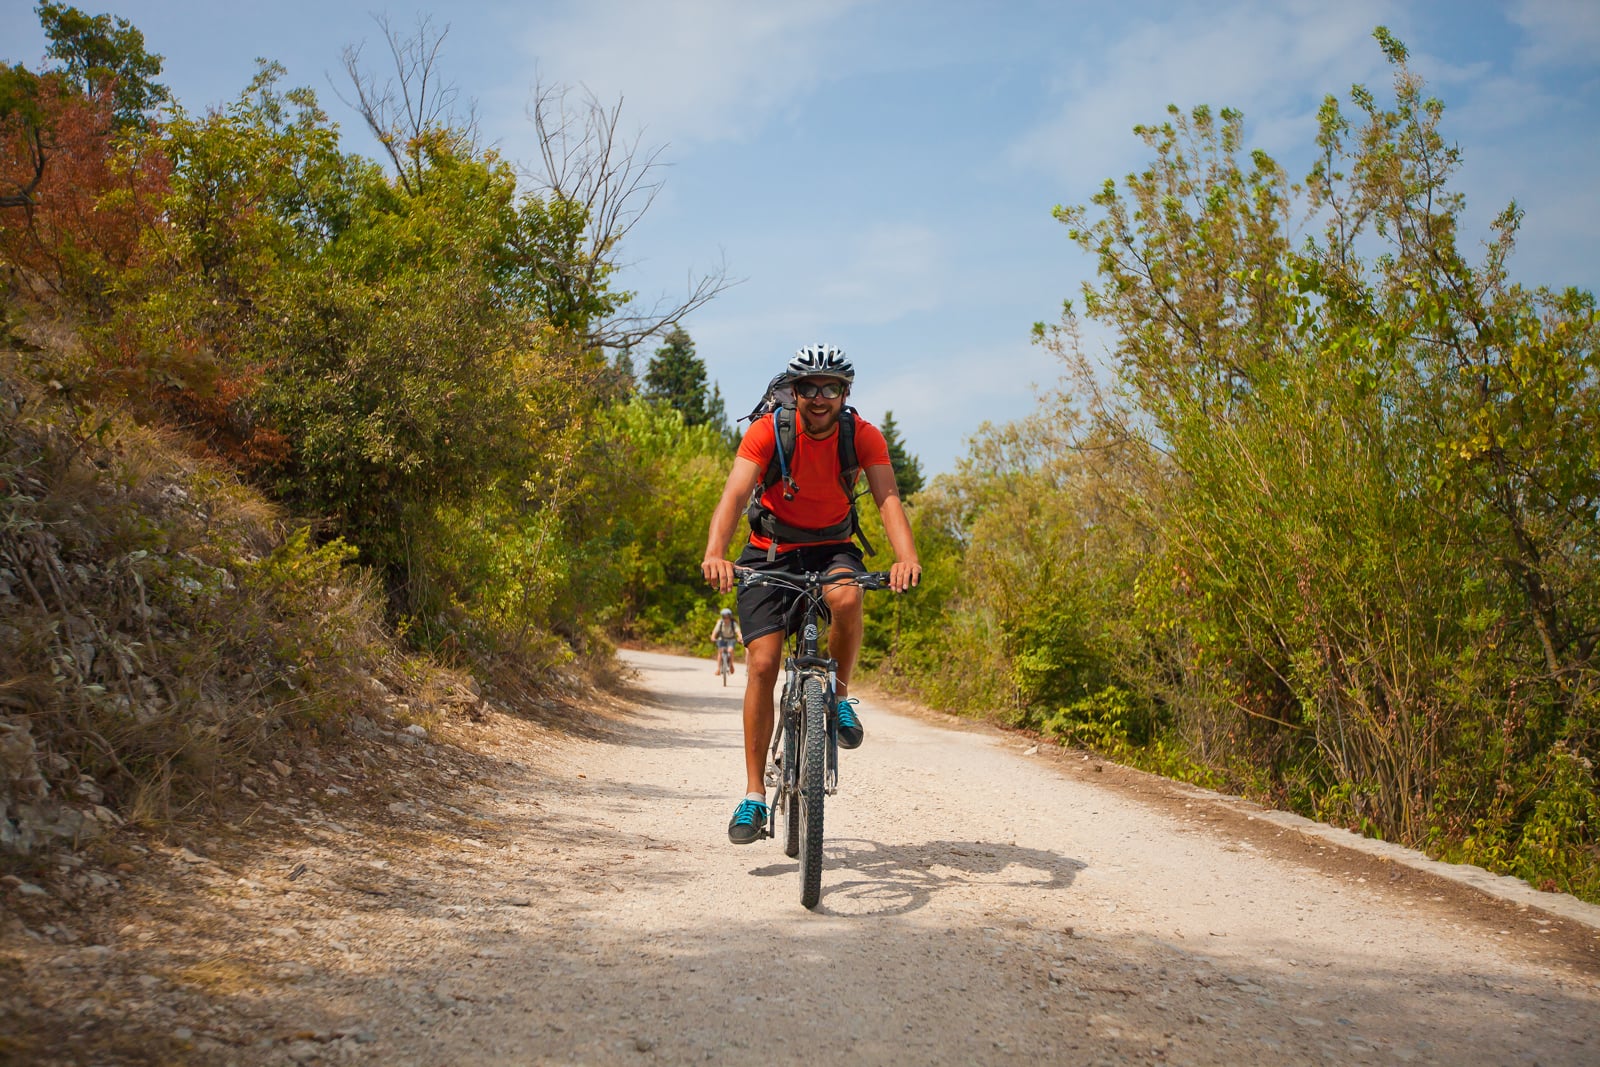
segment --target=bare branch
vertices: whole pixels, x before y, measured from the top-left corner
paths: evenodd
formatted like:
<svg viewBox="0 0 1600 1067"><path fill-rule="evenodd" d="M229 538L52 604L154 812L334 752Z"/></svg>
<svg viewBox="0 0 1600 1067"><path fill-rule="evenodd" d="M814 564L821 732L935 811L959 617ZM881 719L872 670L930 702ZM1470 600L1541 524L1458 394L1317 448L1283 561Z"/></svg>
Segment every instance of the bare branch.
<svg viewBox="0 0 1600 1067"><path fill-rule="evenodd" d="M28 150L33 166L33 172L29 181L25 184L16 186L16 192L0 195L0 209L17 207L28 208L35 206L33 195L41 183L46 166L48 155L41 131L36 127L27 131Z"/></svg>
<svg viewBox="0 0 1600 1067"><path fill-rule="evenodd" d="M642 132L629 136L619 133L622 101L606 106L589 90L535 83L528 114L537 138L538 162L534 170L524 168L522 175L537 195L582 205L586 217L585 248L575 261L560 267L572 271L570 285L592 290L606 275L624 266L614 256L626 236L653 203L664 181L658 174L665 145L645 148ZM736 282L728 280L725 265L720 264L711 273L689 279L683 300L660 297L648 309L631 302L589 329L587 340L594 346L625 349L666 330Z"/></svg>
<svg viewBox="0 0 1600 1067"><path fill-rule="evenodd" d="M647 308L631 301L592 330L589 338L591 343L611 349L630 348L650 337L665 333L694 311L739 282L728 278L725 263L719 262L716 268L699 277L689 276L683 299L679 300L662 295Z"/></svg>
<svg viewBox="0 0 1600 1067"><path fill-rule="evenodd" d="M335 88L336 95L359 113L384 149L406 191L414 195L422 191L430 141L456 154L474 154L477 147L476 105L469 100L465 117L455 110L461 92L454 83L439 83L439 56L450 27L435 31L430 16L419 16L414 34L403 38L386 16L374 16L389 48L394 77L379 82L378 76L361 68L362 45L345 47L341 61L357 96L352 102Z"/></svg>

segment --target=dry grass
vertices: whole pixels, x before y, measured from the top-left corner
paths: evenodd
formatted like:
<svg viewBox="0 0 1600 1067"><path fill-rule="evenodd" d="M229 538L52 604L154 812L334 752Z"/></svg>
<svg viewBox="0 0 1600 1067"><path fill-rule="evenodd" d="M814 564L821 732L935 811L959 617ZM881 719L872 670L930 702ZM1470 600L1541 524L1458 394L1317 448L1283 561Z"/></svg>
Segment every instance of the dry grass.
<svg viewBox="0 0 1600 1067"><path fill-rule="evenodd" d="M340 542L322 543L228 468L198 455L191 442L118 413L82 406L32 356L31 378L0 364L0 801L66 814L60 827L41 816L33 840L0 849L0 865L18 869L52 847L79 848L117 822L155 831L206 823L231 800L252 801L275 759L314 746L361 745L348 731L356 717L436 727L483 717L487 701L581 733L584 718L567 714L571 696L607 682L616 662L600 647L576 663L542 646L497 655L474 675L401 648L386 630L384 592L373 577L349 564L353 552Z"/></svg>
<svg viewBox="0 0 1600 1067"><path fill-rule="evenodd" d="M118 818L149 828L206 818L218 799L278 750L338 738L350 716L400 706L433 720L477 702L470 680L397 650L384 634L382 595L370 579L346 565L348 551L295 535L282 512L224 468L190 454L181 440L113 415L79 411L53 391L5 374L0 380L0 716L13 757L0 768L0 800L68 813L69 834L45 824L14 853L34 851L66 836L73 845Z"/></svg>
<svg viewBox="0 0 1600 1067"><path fill-rule="evenodd" d="M240 995L273 983L275 979L263 973L260 967L238 953L225 953L178 968L169 976L176 981L212 997L226 997Z"/></svg>

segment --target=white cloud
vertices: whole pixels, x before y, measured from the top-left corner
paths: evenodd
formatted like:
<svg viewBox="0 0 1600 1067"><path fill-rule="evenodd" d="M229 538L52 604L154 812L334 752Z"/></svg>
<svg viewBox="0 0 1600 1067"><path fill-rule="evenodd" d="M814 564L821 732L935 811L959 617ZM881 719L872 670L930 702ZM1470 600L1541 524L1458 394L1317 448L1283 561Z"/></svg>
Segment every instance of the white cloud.
<svg viewBox="0 0 1600 1067"><path fill-rule="evenodd" d="M967 346L934 358L920 357L897 361L901 369L892 374L860 377L851 400L869 421L880 421L885 410L892 411L910 450L919 457L927 475L951 470L967 449L967 441L983 422L1004 423L1032 411L1034 403L1022 400L1057 384L1062 368L1047 351L1020 338L1013 344Z"/></svg>
<svg viewBox="0 0 1600 1067"><path fill-rule="evenodd" d="M735 139L751 135L771 116L840 71L829 60L824 38L860 0L812 0L803 4L756 4L734 0L679 0L670 4L643 0L573 0L552 18L537 19L526 33L526 48L546 80L586 86L606 104L622 97L624 118L644 126L653 141Z"/></svg>
<svg viewBox="0 0 1600 1067"><path fill-rule="evenodd" d="M1518 63L1531 68L1553 65L1572 65L1592 68L1600 48L1600 6L1592 0L1520 0L1508 11L1508 17L1523 29L1528 38L1518 51Z"/></svg>
<svg viewBox="0 0 1600 1067"><path fill-rule="evenodd" d="M1354 82L1370 80L1383 61L1369 34L1384 20L1382 6L1374 0L1353 0L1342 5L1249 3L1225 10L1191 9L1165 19L1129 22L1125 31L1102 49L1076 49L1062 60L1074 64L1071 77L1059 87L1065 96L1057 113L1014 143L1013 160L1052 170L1086 195L1106 177L1121 175L1148 155L1130 131L1135 124L1163 121L1168 103L1187 110L1198 104L1242 109L1261 146L1274 153L1304 143L1314 109L1325 91L1341 91ZM1284 143L1258 139L1263 130Z"/></svg>

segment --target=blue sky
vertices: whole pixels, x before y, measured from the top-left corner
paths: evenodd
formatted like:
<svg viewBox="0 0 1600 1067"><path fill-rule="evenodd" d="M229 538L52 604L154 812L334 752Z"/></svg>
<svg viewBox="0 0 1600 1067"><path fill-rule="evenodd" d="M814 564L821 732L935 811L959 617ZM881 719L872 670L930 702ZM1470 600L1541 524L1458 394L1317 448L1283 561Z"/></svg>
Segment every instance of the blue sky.
<svg viewBox="0 0 1600 1067"><path fill-rule="evenodd" d="M1600 0L1513 0L1501 3L1378 0L1108 4L919 0L811 0L803 4L729 0L481 0L473 5L383 8L401 30L426 13L447 30L442 73L476 101L482 135L513 161L535 158L526 108L533 82L577 84L622 107L622 127L663 148L665 187L629 237L625 284L648 299L682 295L689 277L721 264L740 282L685 323L734 414L741 414L793 348L820 340L843 346L859 365L855 404L872 420L889 408L929 474L950 469L982 422L1012 419L1033 410L1035 387L1054 384L1058 368L1028 340L1033 322L1052 319L1094 269L1049 215L1054 204L1085 202L1106 177L1120 177L1148 159L1131 126L1162 118L1167 103L1242 108L1250 142L1302 174L1320 99L1360 81L1381 90L1390 78L1370 31L1386 24L1411 48L1414 66L1448 107L1444 130L1467 154L1459 182L1476 228L1514 197L1528 213L1513 271L1522 282L1596 288L1600 278ZM363 41L375 60L383 47L372 0L235 5L181 0L80 4L129 18L167 61L162 79L191 111L237 96L261 55L284 64L291 84L314 87L357 151L371 147L333 88L345 89L341 50ZM28 0L6 0L0 7L0 59L37 65L45 44Z"/></svg>

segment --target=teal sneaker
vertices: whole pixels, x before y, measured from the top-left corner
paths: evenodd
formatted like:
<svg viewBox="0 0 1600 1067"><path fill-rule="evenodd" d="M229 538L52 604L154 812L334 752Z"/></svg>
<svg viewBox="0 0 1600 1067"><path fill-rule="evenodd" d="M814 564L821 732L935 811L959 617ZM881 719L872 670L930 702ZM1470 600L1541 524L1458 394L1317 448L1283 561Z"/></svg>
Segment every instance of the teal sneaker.
<svg viewBox="0 0 1600 1067"><path fill-rule="evenodd" d="M769 812L769 805L746 798L740 802L728 827L729 840L735 844L749 844L760 838L763 834Z"/></svg>
<svg viewBox="0 0 1600 1067"><path fill-rule="evenodd" d="M855 698L846 697L839 700L836 705L839 745L846 749L854 749L860 746L864 737L864 730L855 709L857 702Z"/></svg>

